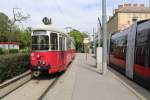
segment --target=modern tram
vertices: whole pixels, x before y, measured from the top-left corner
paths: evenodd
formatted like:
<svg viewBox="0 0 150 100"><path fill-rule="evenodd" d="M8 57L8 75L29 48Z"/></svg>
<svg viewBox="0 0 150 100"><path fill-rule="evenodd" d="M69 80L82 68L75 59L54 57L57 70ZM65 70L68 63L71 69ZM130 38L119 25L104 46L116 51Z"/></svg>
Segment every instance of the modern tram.
<svg viewBox="0 0 150 100"><path fill-rule="evenodd" d="M33 73L34 76L38 76L43 72L47 72L50 74L51 74L64 71L67 69L69 63L75 58L76 52L75 48L75 44L74 40L63 31L59 29L56 28L58 27L54 27L50 25L39 25L41 26L34 27L32 31L32 45L31 62L30 60L31 65L30 68Z"/></svg>
<svg viewBox="0 0 150 100"><path fill-rule="evenodd" d="M136 22L136 23L132 25L128 28L120 32L119 32L112 34L110 41L109 62L110 66L111 66L125 75L129 78L135 81L144 87L145 87L150 90L150 20L144 20L142 21Z"/></svg>

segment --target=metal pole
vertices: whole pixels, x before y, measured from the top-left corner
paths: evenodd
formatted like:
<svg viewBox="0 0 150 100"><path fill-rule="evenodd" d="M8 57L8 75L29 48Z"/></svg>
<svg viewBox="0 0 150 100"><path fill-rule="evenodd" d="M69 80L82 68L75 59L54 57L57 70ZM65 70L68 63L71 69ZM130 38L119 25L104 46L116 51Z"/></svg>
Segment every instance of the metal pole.
<svg viewBox="0 0 150 100"><path fill-rule="evenodd" d="M98 47L102 46L101 45L101 31L102 27L101 22L99 17L98 16L99 25L100 29L99 27L99 32L100 32L98 36L99 38L99 40Z"/></svg>
<svg viewBox="0 0 150 100"><path fill-rule="evenodd" d="M149 1L149 9L150 7L150 0Z"/></svg>
<svg viewBox="0 0 150 100"><path fill-rule="evenodd" d="M95 29L93 27L93 38L94 50L94 55L95 53L95 52L96 48L95 50L96 46L95 35Z"/></svg>
<svg viewBox="0 0 150 100"><path fill-rule="evenodd" d="M103 33L103 53L102 57L103 55L102 60L103 58L102 62L103 60L102 69L102 73L103 75L106 74L107 70L107 21L106 8L106 0L102 0L102 25L103 29L102 27Z"/></svg>

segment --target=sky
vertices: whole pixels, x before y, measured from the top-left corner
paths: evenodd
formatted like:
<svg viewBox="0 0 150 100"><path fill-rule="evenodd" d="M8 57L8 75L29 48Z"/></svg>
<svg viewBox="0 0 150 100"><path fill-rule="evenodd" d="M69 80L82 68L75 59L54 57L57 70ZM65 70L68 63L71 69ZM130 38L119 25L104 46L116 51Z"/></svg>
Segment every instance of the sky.
<svg viewBox="0 0 150 100"><path fill-rule="evenodd" d="M37 25L42 24L42 18L45 17L51 17L52 19L52 23L56 26L60 27L64 29L67 27L72 27L72 28L80 30L81 32L85 32L92 33L92 29L97 27L98 23L98 17L102 18L102 14L101 12L102 8L101 3L102 5L102 0L0 0L0 12L2 12L9 16L10 20L11 19L13 15L12 13L12 9L15 8L20 8L19 12L20 11L21 11L25 14L23 15L30 14L30 18L20 26L25 27L32 27ZM107 0L107 16L112 16L113 9L118 7L119 4L128 3L144 3L147 7L149 3L149 0Z"/></svg>

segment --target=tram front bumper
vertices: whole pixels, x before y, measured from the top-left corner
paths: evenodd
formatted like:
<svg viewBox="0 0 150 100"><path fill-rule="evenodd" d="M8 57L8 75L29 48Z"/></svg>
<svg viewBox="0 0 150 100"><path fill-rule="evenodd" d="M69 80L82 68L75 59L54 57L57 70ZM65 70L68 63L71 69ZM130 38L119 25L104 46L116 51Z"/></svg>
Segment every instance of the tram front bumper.
<svg viewBox="0 0 150 100"><path fill-rule="evenodd" d="M32 66L30 67L31 71L47 71L52 67L48 66Z"/></svg>

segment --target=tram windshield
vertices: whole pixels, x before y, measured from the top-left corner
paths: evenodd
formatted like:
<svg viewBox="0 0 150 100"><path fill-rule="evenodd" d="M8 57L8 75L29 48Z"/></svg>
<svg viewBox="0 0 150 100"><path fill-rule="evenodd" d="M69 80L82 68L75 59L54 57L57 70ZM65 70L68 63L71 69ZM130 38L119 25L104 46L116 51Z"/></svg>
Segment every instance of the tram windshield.
<svg viewBox="0 0 150 100"><path fill-rule="evenodd" d="M32 50L49 50L49 37L46 35L34 35L36 36L32 36Z"/></svg>

